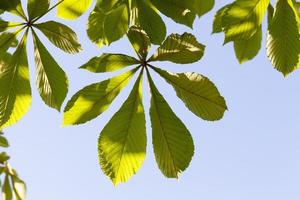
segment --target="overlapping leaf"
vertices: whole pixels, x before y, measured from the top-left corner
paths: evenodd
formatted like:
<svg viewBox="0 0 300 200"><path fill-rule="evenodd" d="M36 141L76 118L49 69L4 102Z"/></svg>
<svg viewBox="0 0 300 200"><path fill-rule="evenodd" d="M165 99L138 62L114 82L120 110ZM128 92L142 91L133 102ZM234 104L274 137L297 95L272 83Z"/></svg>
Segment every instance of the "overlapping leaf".
<svg viewBox="0 0 300 200"><path fill-rule="evenodd" d="M129 66L136 64L140 64L140 62L136 59L130 56L129 56L122 54L104 54L100 56L92 58L89 62L80 67L81 69L85 69L91 72L97 73L106 72L110 72L118 70L123 68Z"/></svg>
<svg viewBox="0 0 300 200"><path fill-rule="evenodd" d="M158 49L154 55L150 58L150 61L170 61L176 63L183 64L192 63L197 61L201 59L204 53L205 47L205 46L199 43L193 35L188 33L184 33L183 35L175 34L170 35Z"/></svg>
<svg viewBox="0 0 300 200"><path fill-rule="evenodd" d="M268 6L270 2L269 0L236 0L225 12L222 21L222 25L225 35L225 42L244 39L248 39L254 35L259 29L261 25L264 16L267 10Z"/></svg>
<svg viewBox="0 0 300 200"><path fill-rule="evenodd" d="M128 24L141 27L147 34L153 44L160 44L166 38L166 26L159 13L161 13L169 17L176 22L188 26L192 28L196 15L201 16L210 10L211 10L214 4L214 0L205 1L201 0L184 1L180 0L166 0L162 1L158 0L147 0L143 1L135 0L128 1L116 0L112 1L106 0L98 0L96 6L91 14L90 14L87 31L91 41L99 45L107 45L121 38L128 30Z"/></svg>

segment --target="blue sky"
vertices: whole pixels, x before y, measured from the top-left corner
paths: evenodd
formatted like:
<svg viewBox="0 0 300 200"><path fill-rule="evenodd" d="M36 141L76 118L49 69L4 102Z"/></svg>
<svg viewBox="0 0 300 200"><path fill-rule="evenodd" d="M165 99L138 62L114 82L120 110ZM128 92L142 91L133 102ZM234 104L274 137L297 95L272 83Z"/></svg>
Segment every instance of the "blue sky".
<svg viewBox="0 0 300 200"><path fill-rule="evenodd" d="M4 130L12 145L8 150L12 157L11 163L27 183L29 200L85 200L104 199L115 200L192 199L215 200L279 200L283 199L296 200L300 199L300 147L300 72L297 71L285 78L272 67L266 55L264 39L262 49L255 59L241 66L235 58L231 43L223 47L223 34L211 35L213 16L217 9L231 1L217 1L215 9L194 23L194 31L165 18L169 33L182 33L186 31L195 34L200 42L207 46L205 56L200 62L189 65L176 65L165 62L158 65L174 72L196 71L210 78L217 86L227 102L229 110L221 121L213 123L203 121L188 111L176 97L174 90L158 77L154 78L173 109L185 123L193 135L196 149L191 165L181 176L179 180L165 179L156 166L151 143L151 130L148 122L148 136L147 157L140 171L127 183L115 187L99 168L97 154L97 140L100 132L113 113L117 111L122 101L128 94L125 89L106 113L85 125L62 128L62 114L45 106L35 89L33 56L31 40L28 49L33 90L33 103L29 113L16 125ZM84 49L80 54L73 56L58 50L42 37L50 51L70 77L70 89L66 101L76 92L86 85L106 79L116 73L105 75L91 73L77 69L92 57L107 52L134 54L126 38L108 47L98 48L88 40L85 30L87 14L76 21L66 22L55 17L54 11L41 20L53 19L66 23L76 31ZM145 108L149 109L149 91L145 90Z"/></svg>

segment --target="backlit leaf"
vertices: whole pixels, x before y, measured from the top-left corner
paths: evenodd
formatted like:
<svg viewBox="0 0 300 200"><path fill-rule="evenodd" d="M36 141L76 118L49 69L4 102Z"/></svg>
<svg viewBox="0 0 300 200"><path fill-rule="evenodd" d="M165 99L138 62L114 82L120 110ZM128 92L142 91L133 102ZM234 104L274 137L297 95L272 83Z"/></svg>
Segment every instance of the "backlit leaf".
<svg viewBox="0 0 300 200"><path fill-rule="evenodd" d="M175 34L171 34L158 49L154 55L150 58L150 61L170 61L176 63L182 64L191 63L195 62L201 59L204 53L205 47L205 46L199 43L193 35L188 33L184 33L183 35Z"/></svg>
<svg viewBox="0 0 300 200"><path fill-rule="evenodd" d="M63 124L66 125L82 124L95 118L105 111L110 105L120 92L126 85L136 71L136 69L125 73L118 76L102 82L93 84L86 87L81 90L75 94L67 104L64 111L64 120Z"/></svg>
<svg viewBox="0 0 300 200"><path fill-rule="evenodd" d="M151 1L156 8L165 15L169 17L175 21L175 22L189 26L189 27L193 27L193 23L195 19L196 15L193 11L192 13L192 8L194 8L194 3L193 1L173 0L163 0L165 1L159 0L151 0Z"/></svg>
<svg viewBox="0 0 300 200"><path fill-rule="evenodd" d="M38 28L49 40L53 44L57 47L64 51L68 53L77 53L81 50L81 46L78 41L76 33L71 29L65 25L54 21L50 21L43 23L34 25L34 27Z"/></svg>
<svg viewBox="0 0 300 200"><path fill-rule="evenodd" d="M254 35L259 29L262 23L263 18L267 10L270 0L237 0L231 4L229 8L226 11L223 17L222 24L224 26L225 38L225 43L231 41L235 40L248 39Z"/></svg>
<svg viewBox="0 0 300 200"><path fill-rule="evenodd" d="M135 64L139 64L140 62L134 58L126 55L120 54L102 54L101 56L92 58L92 59L82 66L79 68L84 69L85 69L91 72L98 73L106 72L110 72L118 70L128 66L130 66Z"/></svg>
<svg viewBox="0 0 300 200"><path fill-rule="evenodd" d="M47 105L60 111L61 106L66 96L68 89L68 80L66 75L64 71L60 67L41 42L34 32L35 59L36 64L37 80L36 82L39 93L43 100Z"/></svg>
<svg viewBox="0 0 300 200"><path fill-rule="evenodd" d="M240 63L241 64L245 62L254 58L258 53L261 48L262 36L262 31L261 29L255 33L251 38L242 40L238 40L234 41L234 45L235 53L237 58Z"/></svg>
<svg viewBox="0 0 300 200"><path fill-rule="evenodd" d="M274 16L269 26L269 31L267 39L267 53L272 63L278 71L282 72L285 76L297 68L299 63L300 49L300 35L298 25L300 20L294 8L291 0L278 0Z"/></svg>
<svg viewBox="0 0 300 200"><path fill-rule="evenodd" d="M138 18L139 22L142 28L146 32L150 39L153 44L161 44L165 38L166 36L166 28L165 24L162 19L159 15L154 9L152 5L151 5L149 1L137 1L138 11L139 9Z"/></svg>
<svg viewBox="0 0 300 200"><path fill-rule="evenodd" d="M24 13L21 2L20 0L1 0L0 6L0 10L1 9L5 11L7 11L22 18L26 20L26 15Z"/></svg>
<svg viewBox="0 0 300 200"><path fill-rule="evenodd" d="M48 11L50 4L50 0L28 0L27 7L28 14L29 16L29 20L32 20L44 14Z"/></svg>
<svg viewBox="0 0 300 200"><path fill-rule="evenodd" d="M71 20L75 19L79 17L84 13L85 13L92 3L92 0L62 0L62 3L59 4L57 8L58 11L57 16L61 18Z"/></svg>
<svg viewBox="0 0 300 200"><path fill-rule="evenodd" d="M194 7L196 12L199 17L210 11L214 6L215 4L215 0L194 0L195 2Z"/></svg>
<svg viewBox="0 0 300 200"><path fill-rule="evenodd" d="M130 28L128 34L127 33L128 38L139 58L143 60L144 59L145 61L148 54L149 49L150 51L151 44L150 40L148 36L144 31L139 28L135 26L134 26Z"/></svg>
<svg viewBox="0 0 300 200"><path fill-rule="evenodd" d="M26 33L20 44L7 65L1 67L0 82L0 129L13 124L20 120L29 109L31 102L31 91L29 78L28 61L27 63L26 45L27 35Z"/></svg>
<svg viewBox="0 0 300 200"><path fill-rule="evenodd" d="M226 103L224 99L220 94L215 85L207 78L199 74L195 73L191 73L171 74L163 70L156 68L152 68L157 72L168 82L173 86L178 96L185 104L191 111L199 117L205 120L213 121L221 119L223 117L224 113L227 109Z"/></svg>
<svg viewBox="0 0 300 200"><path fill-rule="evenodd" d="M140 168L145 158L146 150L146 134L145 117L142 102L142 87L141 74L134 86L134 87L129 96L120 109L112 118L102 131L99 139L98 148L101 167L104 172L112 181L115 185L119 183L128 181Z"/></svg>
<svg viewBox="0 0 300 200"><path fill-rule="evenodd" d="M159 168L166 177L171 178L178 178L179 174L185 170L188 167L194 153L194 146L192 138L188 130L179 118L177 117L168 104L155 86L154 83L149 74L148 73L148 78L150 86L151 92L151 102L150 113L152 129L152 138L155 157Z"/></svg>
<svg viewBox="0 0 300 200"><path fill-rule="evenodd" d="M2 188L2 199L5 200L12 200L12 189L10 184L9 175L6 174L5 177L4 182Z"/></svg>

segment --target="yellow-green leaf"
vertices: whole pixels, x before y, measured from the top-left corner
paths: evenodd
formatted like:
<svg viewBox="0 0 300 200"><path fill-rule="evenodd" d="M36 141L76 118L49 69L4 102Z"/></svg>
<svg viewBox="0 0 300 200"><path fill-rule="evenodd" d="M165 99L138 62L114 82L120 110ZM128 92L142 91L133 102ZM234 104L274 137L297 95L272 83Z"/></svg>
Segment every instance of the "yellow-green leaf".
<svg viewBox="0 0 300 200"><path fill-rule="evenodd" d="M242 40L238 40L234 41L234 48L236 56L240 64L252 59L256 56L261 48L262 36L262 31L261 29L255 33L251 38Z"/></svg>
<svg viewBox="0 0 300 200"><path fill-rule="evenodd" d="M195 19L196 15L192 10L194 7L194 1L173 0L172 0L151 0L151 1L156 8L165 15L169 17L175 21L175 22L186 25L192 28L193 27L193 23Z"/></svg>
<svg viewBox="0 0 300 200"><path fill-rule="evenodd" d="M41 42L35 33L33 32L35 52L35 56L36 68L37 76L36 74L37 82L36 80L38 90L43 100L47 105L60 111L61 106L66 96L68 89L68 80L66 75L64 71L60 67Z"/></svg>
<svg viewBox="0 0 300 200"><path fill-rule="evenodd" d="M141 63L138 60L130 56L125 55L121 54L102 54L101 56L92 58L92 59L82 66L81 65L80 69L85 69L91 72L98 73L108 72L112 72L123 68L129 66Z"/></svg>
<svg viewBox="0 0 300 200"><path fill-rule="evenodd" d="M92 3L92 0L59 0L63 2L59 4L57 8L57 16L64 19L73 20L79 17L84 13L85 13Z"/></svg>
<svg viewBox="0 0 300 200"><path fill-rule="evenodd" d="M111 11L111 12L107 14L107 16L104 21L104 43L108 45L115 41L119 40L122 37L126 34L129 25L128 10L127 6L126 4L122 4L116 8Z"/></svg>
<svg viewBox="0 0 300 200"><path fill-rule="evenodd" d="M25 34L20 44L7 65L1 67L0 80L0 130L15 123L21 119L29 109L31 102L31 90L30 86L28 64L27 59L26 46L27 34Z"/></svg>
<svg viewBox="0 0 300 200"><path fill-rule="evenodd" d="M81 46L78 41L76 33L70 28L67 26L63 24L53 21L49 21L47 22L33 25L37 28L49 39L49 41L57 47L64 51L68 53L73 53L71 54L77 53L81 50Z"/></svg>
<svg viewBox="0 0 300 200"><path fill-rule="evenodd" d="M128 9L126 4L121 4L113 7L115 1L109 2L105 1L101 1L97 2L97 4L95 8L89 16L87 33L92 42L96 43L100 48L103 44L105 45L109 45L113 42L118 40L123 37L126 33L128 29L129 23L129 18Z"/></svg>
<svg viewBox="0 0 300 200"><path fill-rule="evenodd" d="M178 96L185 104L191 111L199 117L205 120L213 121L221 119L223 117L224 113L227 109L226 103L224 99L220 94L218 90L214 84L207 78L199 74L195 73L191 73L171 74L163 70L157 68L153 68L156 72L160 74L163 78L173 86Z"/></svg>
<svg viewBox="0 0 300 200"><path fill-rule="evenodd" d="M166 28L165 24L162 19L157 12L153 7L153 6L148 0L146 1L137 1L138 13L138 19L140 24L142 28L146 32L150 39L153 44L161 44L165 38L166 36Z"/></svg>
<svg viewBox="0 0 300 200"><path fill-rule="evenodd" d="M262 23L263 18L266 12L270 2L270 0L237 0L230 5L223 17L222 24L224 26L225 38L225 43L231 41L244 39L248 39L254 35L259 29Z"/></svg>
<svg viewBox="0 0 300 200"><path fill-rule="evenodd" d="M17 175L12 175L11 177L12 181L13 193L14 200L26 200L26 186L24 181L20 179Z"/></svg>
<svg viewBox="0 0 300 200"><path fill-rule="evenodd" d="M101 168L104 172L112 181L116 185L121 182L126 182L139 170L145 158L146 152L146 134L145 117L142 102L142 84L141 73L140 76L136 82L128 98L117 113L116 113L105 127L101 133L98 144L98 149Z"/></svg>
<svg viewBox="0 0 300 200"><path fill-rule="evenodd" d="M136 71L137 69L133 70L125 73L118 76L99 83L92 84L84 88L75 94L67 104L64 111L64 119L63 124L66 125L82 124L95 118L106 110L117 96L120 92L127 84Z"/></svg>
<svg viewBox="0 0 300 200"><path fill-rule="evenodd" d="M148 73L148 78L152 97L151 98L150 114L152 129L152 139L155 157L159 168L164 175L169 178L178 178L179 174L182 172L188 167L194 153L194 147L193 140L188 130L179 118L177 117L168 104L155 86L153 80Z"/></svg>
<svg viewBox="0 0 300 200"><path fill-rule="evenodd" d="M185 33L181 35L177 34L171 34L158 49L154 55L150 58L150 61L170 61L176 63L183 64L192 63L197 61L201 59L204 54L205 46L199 43L195 37L191 34L187 33Z"/></svg>
<svg viewBox="0 0 300 200"><path fill-rule="evenodd" d="M267 53L270 60L274 67L279 71L286 75L295 70L298 66L300 58L300 34L298 25L300 20L295 9L291 0L278 0L275 11L274 16L269 26L267 41Z"/></svg>

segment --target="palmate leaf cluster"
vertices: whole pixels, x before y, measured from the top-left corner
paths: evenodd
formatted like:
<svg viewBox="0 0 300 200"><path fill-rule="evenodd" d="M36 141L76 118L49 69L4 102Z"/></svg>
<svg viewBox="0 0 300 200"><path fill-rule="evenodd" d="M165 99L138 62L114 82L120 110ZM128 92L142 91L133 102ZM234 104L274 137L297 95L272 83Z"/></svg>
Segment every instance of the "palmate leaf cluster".
<svg viewBox="0 0 300 200"><path fill-rule="evenodd" d="M52 44L64 51L68 53L78 53L81 49L80 44L78 43L76 34L70 28L63 24L53 21L39 23L37 22L53 8L49 8L50 0L29 0L27 7L27 16L23 10L20 0L5 0L1 1L0 8L9 12L21 18L24 22L8 22L0 19L0 59L1 63L0 68L0 128L2 129L15 123L28 111L31 103L31 91L28 62L26 49L27 43L27 38L30 31L33 37L36 69L36 85L41 97L46 104L51 107L60 110L62 104L66 96L68 89L68 79L65 73L58 64L38 37L37 31L45 35ZM13 47L15 49L12 55L7 52L8 49ZM21 35L21 42L17 41L18 35ZM13 29L9 32L5 30Z"/></svg>
<svg viewBox="0 0 300 200"><path fill-rule="evenodd" d="M240 63L250 60L256 56L261 48L262 36L262 23L265 15L268 13L268 21L267 42L266 47L268 56L273 66L284 75L287 75L296 69L300 66L300 20L299 3L295 0L276 0L275 10L269 0L237 0L232 3L225 6L219 10L215 16L213 27L213 33L225 32L225 39L224 43L233 42L236 56Z"/></svg>
<svg viewBox="0 0 300 200"><path fill-rule="evenodd" d="M192 28L195 20L197 16L201 16L213 8L214 4L214 0L191 0L187 1L177 0L127 0L97 0L94 10L91 13L88 20L88 27L87 31L89 37L92 41L100 46L104 45L108 45L115 41L117 41L125 35L131 25L136 25L141 27L147 34L153 44L160 44L166 38L166 26L160 14L162 14L170 18L174 21ZM73 0L65 0L58 8L58 15L63 18L68 19L74 19L82 14L89 6L92 2L92 0L83 0L79 1Z"/></svg>
<svg viewBox="0 0 300 200"><path fill-rule="evenodd" d="M122 54L106 54L93 58L87 63L80 67L94 73L112 72L120 69L127 68L126 72L105 81L87 86L75 94L68 102L64 112L64 125L82 124L97 117L106 110L122 90L132 79L136 78L135 83L128 97L119 110L108 123L101 132L98 143L99 156L101 167L105 174L110 177L114 184L127 181L132 175L136 173L143 163L146 153L146 125L144 110L142 103L142 80L147 78L151 95L151 102L150 115L152 127L152 138L155 157L159 168L166 177L175 178L188 167L194 152L193 140L189 131L183 123L172 110L165 99L160 93L152 78L150 71L155 72L172 85L178 96L192 112L203 119L212 121L221 119L227 108L225 101L214 85L208 78L196 73L186 73L174 74L153 66L152 63L158 61L168 61L179 64L184 64L196 62L203 56L205 47L197 41L195 37L188 33L180 34L170 34L152 57L147 55L151 46L150 39L144 30L136 26L132 26L127 35L137 55L137 58ZM128 67L134 65L133 69ZM143 77L144 73L148 76Z"/></svg>
<svg viewBox="0 0 300 200"><path fill-rule="evenodd" d="M0 130L15 123L28 111L31 103L31 91L27 53L28 34L32 34L36 67L36 84L42 100L49 106L60 111L68 91L68 79L65 73L49 52L38 35L43 34L53 45L67 53L75 54L82 50L76 35L67 25L53 21L39 22L42 17L56 7L58 17L70 20L76 19L87 11L94 2L95 6L89 15L87 26L87 34L91 41L99 46L109 45L126 35L138 57L121 54L106 53L91 59L80 68L95 73L113 72L121 70L127 71L104 81L90 85L82 89L71 98L64 109L63 125L82 124L94 119L106 111L125 87L131 82L135 82L128 97L101 132L98 142L99 159L102 170L116 184L126 181L139 170L145 158L147 141L145 113L143 103L145 82L151 95L150 114L154 154L159 168L166 177L175 178L188 167L194 153L194 146L191 134L182 121L177 117L153 80L153 74L158 75L174 88L177 95L189 110L202 119L212 121L221 119L227 108L225 101L214 84L206 77L197 73L172 73L156 66L158 61L162 62L166 61L181 65L198 62L204 54L205 47L190 33L167 35L167 28L162 16L170 18L175 22L192 28L196 18L202 16L213 8L215 0L58 0L54 6L50 8L50 0L28 0L26 14L23 9L20 0L0 0L0 14L7 12L19 17L23 22L11 22L0 19ZM269 0L236 0L222 8L216 13L213 24L213 33L225 33L225 43L233 42L236 56L240 63L250 60L256 56L261 48L263 20L268 14L267 54L275 68L286 75L298 68L300 63L300 3L295 0L276 0L276 6L272 6ZM25 185L7 163L8 156L2 153L1 172L5 177L2 187L5 199L24 199L23 193ZM147 55L153 43L160 46L152 56ZM5 144L6 140L0 137L0 146ZM21 188L19 194L15 194L17 186Z"/></svg>
<svg viewBox="0 0 300 200"><path fill-rule="evenodd" d="M18 200L26 200L26 186L23 180L21 180L15 169L13 169L8 163L9 158L10 160L10 156L5 152L1 152L0 155L0 177L1 175L0 182L0 186L2 189L2 198L0 199L7 200L13 200L11 199ZM0 146L1 148L5 148L9 147L9 144L6 138L4 137L2 132L0 132Z"/></svg>

